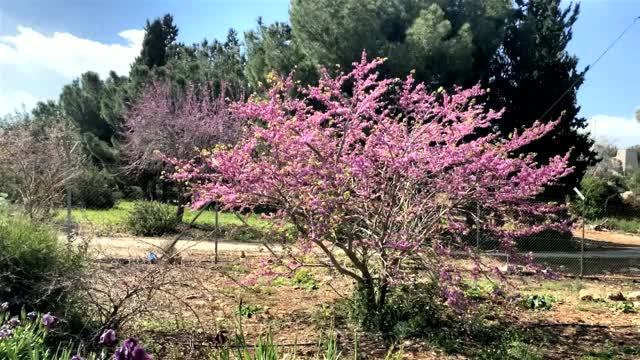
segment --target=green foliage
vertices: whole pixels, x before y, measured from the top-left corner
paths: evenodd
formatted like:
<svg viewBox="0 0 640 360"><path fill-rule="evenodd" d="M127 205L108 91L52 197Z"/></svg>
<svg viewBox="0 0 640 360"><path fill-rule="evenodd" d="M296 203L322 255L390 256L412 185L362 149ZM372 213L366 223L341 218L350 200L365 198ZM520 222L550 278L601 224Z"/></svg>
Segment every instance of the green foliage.
<svg viewBox="0 0 640 360"><path fill-rule="evenodd" d="M292 32L290 46L280 48L295 50L304 57L297 64L309 63L333 68L336 64L344 68L360 58L363 48L371 56L390 57L386 70L393 76L404 77L410 70L415 69L418 80L445 86L476 83L488 69L490 61L501 42L505 21L511 9L511 2L506 0L472 1L456 1L354 0L337 2L330 0L312 1L295 0L291 2L290 19ZM253 61L254 54L249 53L249 64Z"/></svg>
<svg viewBox="0 0 640 360"><path fill-rule="evenodd" d="M260 242L264 240L265 236L264 232L254 226L240 225L229 224L229 225L224 226L224 234L225 240L231 241L248 242Z"/></svg>
<svg viewBox="0 0 640 360"><path fill-rule="evenodd" d="M300 286L308 290L315 290L318 288L318 284L314 276L309 270L305 269L298 269L294 274L292 280L293 284Z"/></svg>
<svg viewBox="0 0 640 360"><path fill-rule="evenodd" d="M292 44L292 37L291 28L287 23L276 22L270 25L266 25L258 18L257 28L244 33L247 52L247 62L245 68L245 74L249 82L256 90L267 85L269 75L272 71L279 74L287 74L295 69L295 75L297 79L303 78L312 74L316 67L304 62L303 56L296 45Z"/></svg>
<svg viewBox="0 0 640 360"><path fill-rule="evenodd" d="M247 318L251 318L255 315L262 311L262 308L256 305L248 304L240 304L236 310L235 312L237 316Z"/></svg>
<svg viewBox="0 0 640 360"><path fill-rule="evenodd" d="M629 301L621 301L623 302L618 302L614 304L613 305L613 309L618 312L627 313L636 313L637 309L635 307L633 302Z"/></svg>
<svg viewBox="0 0 640 360"><path fill-rule="evenodd" d="M142 200L144 197L144 192L140 186L133 185L125 188L124 194L126 199L135 201Z"/></svg>
<svg viewBox="0 0 640 360"><path fill-rule="evenodd" d="M611 184L606 181L596 177L587 175L580 181L580 189L587 200L576 199L571 203L572 209L575 216L583 216L588 219L598 219L613 213L616 207L620 205L620 197L616 188Z"/></svg>
<svg viewBox="0 0 640 360"><path fill-rule="evenodd" d="M48 332L43 325L41 316L39 315L33 319L29 320L23 310L20 317L20 325L13 328L11 336L4 339L0 339L0 359L13 360L70 360L75 354L72 346L60 346L54 347L55 351L47 345ZM9 313L0 313L0 324L4 324L6 320L10 319ZM98 357L92 352L89 356L85 356L84 359L89 360L94 360Z"/></svg>
<svg viewBox="0 0 640 360"><path fill-rule="evenodd" d="M490 298L493 295L499 292L501 289L500 285L494 282L488 281L484 281L482 282L475 282L470 285L465 291L465 296L470 299L477 300L482 300Z"/></svg>
<svg viewBox="0 0 640 360"><path fill-rule="evenodd" d="M179 222L176 216L175 207L155 201L143 201L135 203L127 221L129 231L134 235L147 236L158 236L167 233L175 232Z"/></svg>
<svg viewBox="0 0 640 360"><path fill-rule="evenodd" d="M71 191L72 201L73 205L89 209L107 209L112 208L115 204L115 191L116 185L112 175L105 170L98 170L94 168L90 168L80 173L77 177L73 179Z"/></svg>
<svg viewBox="0 0 640 360"><path fill-rule="evenodd" d="M145 36L143 42L140 57L135 61L146 66L150 69L161 66L166 64L171 45L176 41L178 33L178 28L173 23L173 16L167 13L162 19L156 18L151 22L147 21L145 28Z"/></svg>
<svg viewBox="0 0 640 360"><path fill-rule="evenodd" d="M11 309L18 310L22 307L40 309L54 310L62 306L83 273L84 265L84 258L78 250L64 246L59 240L55 231L46 225L38 224L21 217L0 214L0 272L0 298L10 303Z"/></svg>
<svg viewBox="0 0 640 360"><path fill-rule="evenodd" d="M616 348L612 344L607 341L604 345L600 350L594 350L596 349L591 350L585 355L580 358L582 360L613 360L618 359L617 352Z"/></svg>
<svg viewBox="0 0 640 360"><path fill-rule="evenodd" d="M439 298L436 284L419 283L412 286L400 285L390 290L385 304L382 309L371 309L371 304L367 301L366 294L361 290L356 290L348 311L348 316L368 330L378 331L387 337L393 338L412 337L424 337L430 335L432 331L443 324L447 313Z"/></svg>
<svg viewBox="0 0 640 360"><path fill-rule="evenodd" d="M603 224L607 229L636 234L640 234L640 219L636 218L605 218Z"/></svg>
<svg viewBox="0 0 640 360"><path fill-rule="evenodd" d="M536 294L532 294L527 296L522 299L520 303L523 308L532 310L537 311L543 311L550 310L553 306L553 305L559 301L551 294L544 294L540 295Z"/></svg>
<svg viewBox="0 0 640 360"><path fill-rule="evenodd" d="M495 343L482 349L475 354L474 359L483 360L541 360L545 357L541 356L541 351L529 343L525 337L519 331L505 331Z"/></svg>
<svg viewBox="0 0 640 360"><path fill-rule="evenodd" d="M577 104L577 93L584 80L585 69L578 69L578 58L567 51L567 47L572 37L572 29L578 17L580 4L565 5L559 0L516 0L514 10L508 21L501 50L496 54L486 86L490 89L488 104L493 109L505 109L503 116L497 124L504 137L529 126L538 120L544 123L560 120L553 130L535 142L519 150L521 154L535 153L537 161L544 162L556 155L563 156L569 152L569 165L574 167L574 171L561 180L561 186L547 190L546 196L558 198L571 193L573 187L577 186L587 167L596 163L596 154L592 148L593 143L587 132L581 131L587 127L587 119L578 116L580 108Z"/></svg>

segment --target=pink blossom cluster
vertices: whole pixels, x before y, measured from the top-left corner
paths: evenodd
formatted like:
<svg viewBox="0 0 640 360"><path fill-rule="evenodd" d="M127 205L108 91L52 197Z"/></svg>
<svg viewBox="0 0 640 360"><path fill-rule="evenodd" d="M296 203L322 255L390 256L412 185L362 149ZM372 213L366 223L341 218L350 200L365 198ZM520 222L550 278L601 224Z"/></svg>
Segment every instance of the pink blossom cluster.
<svg viewBox="0 0 640 360"><path fill-rule="evenodd" d="M291 77L278 80L264 98L255 96L232 106L235 115L250 122L245 137L235 147L214 152L194 162L180 163L175 179L192 182L193 204L195 208L212 201L221 202L229 209L250 209L260 205L276 209L274 217L296 227L300 246L314 245L334 268L363 285L374 283L385 287L407 280L406 260L417 261L443 283L443 294L454 305L460 301L460 276L451 273L453 268L447 260L457 252L467 252L476 259L475 272L488 271L462 239L478 224L485 235L499 240L505 250L512 251L516 239L546 229L566 229L568 225L558 206L534 201L543 190L571 171L567 164L568 156L551 158L546 166L536 163L532 156L515 156L514 152L550 131L557 123L539 124L506 138L491 132L491 126L500 120L501 111L488 110L476 100L485 92L479 87L431 92L410 75L405 79L382 79L377 70L383 60L368 61L365 53L351 71L333 77L323 70L318 86L296 87ZM483 215L480 219L474 218L478 207Z"/></svg>

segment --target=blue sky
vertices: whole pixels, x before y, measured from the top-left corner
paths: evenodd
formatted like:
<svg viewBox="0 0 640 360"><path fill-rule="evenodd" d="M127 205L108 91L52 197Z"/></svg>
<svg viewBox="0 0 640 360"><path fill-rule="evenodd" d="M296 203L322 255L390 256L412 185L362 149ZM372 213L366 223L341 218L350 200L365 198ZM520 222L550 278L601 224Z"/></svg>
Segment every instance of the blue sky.
<svg viewBox="0 0 640 360"><path fill-rule="evenodd" d="M256 17L262 16L266 22L286 21L288 17L288 0L236 0L232 1L198 0L185 1L173 0L19 0L0 0L0 115L9 112L23 104L29 109L37 100L56 99L62 86L86 70L93 70L104 75L112 68L124 74L139 51L143 34L142 29L146 19L172 13L180 29L179 40L186 43L198 42L204 38L223 38L230 27L242 32L255 26ZM640 71L638 59L640 52L640 20L634 27L588 74L579 94L582 115L590 119L590 129L595 136L621 146L627 146L640 143L640 125L633 118L635 109L640 107ZM574 38L568 49L579 56L582 67L593 62L612 40L640 14L640 0L582 0L581 15L574 29Z"/></svg>

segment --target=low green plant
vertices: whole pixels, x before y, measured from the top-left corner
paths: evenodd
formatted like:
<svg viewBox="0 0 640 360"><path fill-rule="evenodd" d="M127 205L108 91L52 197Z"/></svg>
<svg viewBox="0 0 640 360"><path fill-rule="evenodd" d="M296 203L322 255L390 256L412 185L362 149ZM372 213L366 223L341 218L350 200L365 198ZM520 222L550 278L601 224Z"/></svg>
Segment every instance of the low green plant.
<svg viewBox="0 0 640 360"><path fill-rule="evenodd" d="M540 360L544 358L541 353L540 349L529 343L524 335L520 332L516 330L508 330L503 332L495 342L489 346L484 347L477 352L473 358L480 360Z"/></svg>
<svg viewBox="0 0 640 360"><path fill-rule="evenodd" d="M154 201L136 202L129 216L127 224L131 234L142 236L158 236L167 233L171 233L175 232L179 222L175 212L175 208L169 205Z"/></svg>
<svg viewBox="0 0 640 360"><path fill-rule="evenodd" d="M347 317L359 324L366 330L381 332L386 338L420 337L432 336L433 330L441 326L446 316L446 308L441 302L436 284L420 283L411 285L400 285L392 288L387 295L387 300L384 308L372 310L366 308L367 304L362 291L357 289L347 307Z"/></svg>
<svg viewBox="0 0 640 360"><path fill-rule="evenodd" d="M237 316L246 318L250 318L262 311L262 308L256 305L248 304L243 304L241 303L238 307L235 312Z"/></svg>
<svg viewBox="0 0 640 360"><path fill-rule="evenodd" d="M253 226L241 225L231 224L224 226L224 232L225 240L229 241L250 242L260 242L264 240L265 234L258 228Z"/></svg>
<svg viewBox="0 0 640 360"><path fill-rule="evenodd" d="M617 352L616 348L612 344L607 341L600 350L592 350L588 352L588 353L581 357L581 360L613 360L618 359Z"/></svg>
<svg viewBox="0 0 640 360"><path fill-rule="evenodd" d="M299 269L293 274L292 281L294 285L300 286L308 290L315 290L318 288L318 284L313 274L309 270L305 269Z"/></svg>
<svg viewBox="0 0 640 360"><path fill-rule="evenodd" d="M53 349L47 345L47 338L49 333L43 322L41 315L33 313L27 314L23 311L20 317L11 317L9 312L0 312L0 324L4 324L0 333L0 359L13 360L70 360L77 353L73 346L69 345L67 346L59 345ZM86 360L96 360L96 355L92 353L83 358Z"/></svg>
<svg viewBox="0 0 640 360"><path fill-rule="evenodd" d="M635 307L633 302L629 301L624 301L622 302L618 302L612 305L612 307L615 311L625 313L636 313L637 309Z"/></svg>
<svg viewBox="0 0 640 360"><path fill-rule="evenodd" d="M21 216L0 213L0 285L0 298L9 303L11 310L19 312L22 308L44 310L57 310L72 293L84 273L85 261L83 253L75 247L67 246L59 240L56 232L50 227Z"/></svg>
<svg viewBox="0 0 640 360"><path fill-rule="evenodd" d="M536 294L532 294L527 296L522 299L520 303L524 308L536 311L543 311L550 310L554 304L558 302L557 298L550 294L544 294L540 295Z"/></svg>
<svg viewBox="0 0 640 360"><path fill-rule="evenodd" d="M465 295L470 299L476 300L480 300L487 299L501 290L500 285L494 282L490 281L485 281L481 282L477 282L471 283L469 287L465 291Z"/></svg>

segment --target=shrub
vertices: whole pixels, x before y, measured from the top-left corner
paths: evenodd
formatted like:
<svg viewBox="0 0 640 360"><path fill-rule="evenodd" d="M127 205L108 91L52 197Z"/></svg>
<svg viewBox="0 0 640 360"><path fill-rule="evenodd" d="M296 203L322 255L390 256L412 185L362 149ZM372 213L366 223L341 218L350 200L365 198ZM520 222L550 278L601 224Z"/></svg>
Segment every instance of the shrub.
<svg viewBox="0 0 640 360"><path fill-rule="evenodd" d="M550 310L557 301L555 297L549 294L545 294L541 295L534 294L528 296L521 300L521 304L524 308L536 311L543 311Z"/></svg>
<svg viewBox="0 0 640 360"><path fill-rule="evenodd" d="M126 199L138 201L139 200L143 200L144 196L144 192L140 186L129 186L125 188L125 192L124 195Z"/></svg>
<svg viewBox="0 0 640 360"><path fill-rule="evenodd" d="M407 285L400 285L392 289L389 293L386 304L380 309L372 313L367 302L362 290L356 290L349 309L349 317L361 325L366 329L380 332L386 336L395 338L410 337L423 337L429 335L435 329L444 323L446 311L438 297L438 287L434 284L416 284L411 286Z"/></svg>
<svg viewBox="0 0 640 360"><path fill-rule="evenodd" d="M513 240L547 228L561 230L570 227L558 206L535 201L548 186L573 171L567 165L569 154L538 162L533 155L511 156L552 130L557 122L537 123L505 139L485 135L502 113L489 110L477 100L486 93L479 87L430 92L424 84L417 84L411 75L404 79L380 79L378 70L384 60L367 61L365 53L351 71L331 76L329 71L323 71L318 86L296 87L291 77L274 80L266 101L253 97L232 107L236 114L251 122L240 144L227 149L203 150L194 160L168 159L177 168L168 178L188 183L196 206L219 200L227 210L269 207L278 210L271 216L275 223L296 228L299 248L305 250L314 247L335 270L356 282L374 318L383 314L390 287L407 282L412 270L406 262L420 262L427 278L435 279L447 303L454 307L464 305L460 275L453 263L452 255L468 249L462 238L476 225L469 218L469 209L478 209L487 215L477 221L481 231L500 241L500 247L518 261L526 260L514 250ZM475 273L500 273L481 261L475 261Z"/></svg>
<svg viewBox="0 0 640 360"><path fill-rule="evenodd" d="M143 201L135 204L131 213L128 219L128 227L131 232L136 235L147 236L158 236L167 233L175 232L178 222L174 208L169 205L154 201Z"/></svg>
<svg viewBox="0 0 640 360"><path fill-rule="evenodd" d="M583 216L588 219L597 219L615 213L615 209L622 205L619 193L615 186L604 180L594 176L587 175L580 181L580 188L586 199L583 201L577 198L572 204L572 209L575 216Z"/></svg>
<svg viewBox="0 0 640 360"><path fill-rule="evenodd" d="M112 208L115 204L116 199L115 192L116 185L112 175L105 170L89 169L80 174L73 181L71 190L72 198L72 203L76 206L91 209L107 209Z"/></svg>
<svg viewBox="0 0 640 360"><path fill-rule="evenodd" d="M67 299L83 272L84 266L84 260L82 255L79 251L64 246L59 240L55 231L44 225L37 224L25 218L0 214L0 271L0 299L8 301L12 309L30 308L54 310Z"/></svg>

